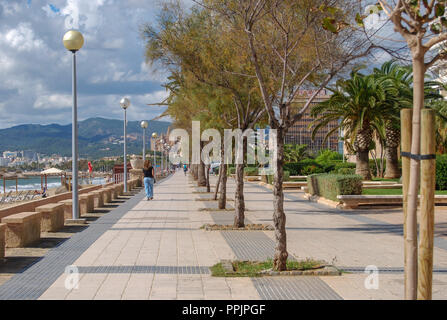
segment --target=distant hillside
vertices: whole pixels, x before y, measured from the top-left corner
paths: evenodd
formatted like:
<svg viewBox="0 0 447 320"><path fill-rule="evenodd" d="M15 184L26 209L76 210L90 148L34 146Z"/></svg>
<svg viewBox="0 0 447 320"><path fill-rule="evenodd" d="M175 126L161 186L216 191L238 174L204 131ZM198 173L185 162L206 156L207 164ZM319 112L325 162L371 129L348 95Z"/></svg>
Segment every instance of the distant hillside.
<svg viewBox="0 0 447 320"><path fill-rule="evenodd" d="M64 156L71 156L71 133L72 129L71 125L60 125L56 124L44 125L26 124L4 129L0 129L0 152L8 150L13 151L30 150L47 155L56 154ZM120 155L123 150L123 145L117 142L123 138L123 121L121 120L98 118L91 118L78 123L79 127L78 134L80 156L84 158L97 158L108 156ZM142 149L142 130L140 126L140 121L128 121L127 129L128 135L128 153L141 153ZM160 121L149 121L149 126L146 132L147 149L149 147L150 135L154 132L161 133L165 133L171 123Z"/></svg>

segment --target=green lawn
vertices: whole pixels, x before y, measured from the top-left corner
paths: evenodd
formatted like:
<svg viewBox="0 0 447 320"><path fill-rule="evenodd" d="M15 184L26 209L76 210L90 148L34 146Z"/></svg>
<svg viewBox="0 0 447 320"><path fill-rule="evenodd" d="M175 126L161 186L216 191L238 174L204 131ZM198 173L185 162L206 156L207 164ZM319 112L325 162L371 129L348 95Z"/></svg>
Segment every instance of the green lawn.
<svg viewBox="0 0 447 320"><path fill-rule="evenodd" d="M395 182L399 182L400 179L398 178L393 179L377 178L373 178L372 181L384 181Z"/></svg>
<svg viewBox="0 0 447 320"><path fill-rule="evenodd" d="M363 189L362 195L402 195L402 189ZM447 190L439 190L435 191L435 194L440 195L447 195Z"/></svg>
<svg viewBox="0 0 447 320"><path fill-rule="evenodd" d="M305 182L306 180L306 179L290 178L290 179L286 181L288 182Z"/></svg>

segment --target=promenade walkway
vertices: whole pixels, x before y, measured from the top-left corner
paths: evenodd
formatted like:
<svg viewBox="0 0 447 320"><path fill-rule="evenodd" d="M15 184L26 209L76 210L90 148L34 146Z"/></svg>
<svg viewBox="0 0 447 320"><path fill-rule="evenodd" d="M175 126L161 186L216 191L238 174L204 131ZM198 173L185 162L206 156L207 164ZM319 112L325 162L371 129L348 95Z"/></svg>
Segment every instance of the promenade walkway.
<svg viewBox="0 0 447 320"><path fill-rule="evenodd" d="M0 287L0 299L366 299L403 299L403 262L402 227L395 217L399 213L391 211L340 211L303 200L302 193L290 191L286 193L285 208L287 213L288 247L291 258L301 259L309 257L331 261L351 272L337 277L277 277L247 278L221 278L211 277L208 268L222 259L258 260L273 256L274 235L273 231L206 231L199 228L206 223L232 223L233 211L219 212L203 210L215 206L215 202L199 200L210 196L192 184L181 171L156 185L154 201L146 201L142 191L114 210L95 221L85 230L75 235L58 247L51 250L44 258L22 273L15 276ZM248 223L272 223L272 191L254 183L246 183L245 190ZM438 229L435 245L434 299L447 299L447 235ZM368 274L362 273L368 264L379 267L379 289L365 289L364 282ZM80 274L65 274L66 266L75 266ZM228 195L232 199L234 192L234 181L229 178ZM79 277L78 288L69 288L75 278Z"/></svg>

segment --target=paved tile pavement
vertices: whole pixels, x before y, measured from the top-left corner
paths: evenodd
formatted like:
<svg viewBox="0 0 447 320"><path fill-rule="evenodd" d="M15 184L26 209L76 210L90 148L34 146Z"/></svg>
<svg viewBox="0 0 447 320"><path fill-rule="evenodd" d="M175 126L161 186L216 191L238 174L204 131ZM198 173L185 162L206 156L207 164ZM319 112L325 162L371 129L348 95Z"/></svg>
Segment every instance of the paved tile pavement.
<svg viewBox="0 0 447 320"><path fill-rule="evenodd" d="M206 223L231 223L233 218L232 212L200 211L212 202L195 200L209 196L193 185L181 172L156 185L154 201L145 201L141 193L130 200L123 206L97 220L96 225L91 226L48 254L45 258L22 274L12 279L0 287L0 299L13 296L30 299L282 299L403 299L403 275L402 271L403 249L401 231L402 227L396 216L396 211L388 210L373 213L339 211L304 200L301 193L287 191L285 205L287 217L288 249L291 258L299 259L308 257L333 261L336 265L348 268L352 272L336 277L212 278L207 268L222 259L259 259L273 256L274 233L270 231L205 231L199 228ZM245 183L246 217L250 223L272 223L272 191L255 183ZM447 248L442 247L443 234L438 232L435 252L434 299L447 299ZM368 264L379 267L379 289L366 289L364 283L369 275L362 272ZM78 288L66 289L66 284L72 284L73 275L68 275L63 272L66 265L75 265L79 272ZM234 180L228 179L228 197L234 197ZM55 263L55 267L48 270L41 270L47 261ZM26 285L33 276L41 280ZM4 295L12 288L15 294ZM444 217L436 222L444 223ZM66 257L58 262L57 257ZM212 176L212 185L216 178Z"/></svg>

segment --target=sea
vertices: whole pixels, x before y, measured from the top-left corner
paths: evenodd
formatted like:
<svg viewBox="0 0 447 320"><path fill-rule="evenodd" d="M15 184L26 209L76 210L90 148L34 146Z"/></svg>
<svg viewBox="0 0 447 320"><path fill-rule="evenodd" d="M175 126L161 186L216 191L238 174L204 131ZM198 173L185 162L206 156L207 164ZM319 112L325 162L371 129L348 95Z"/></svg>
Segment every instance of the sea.
<svg viewBox="0 0 447 320"><path fill-rule="evenodd" d="M32 176L27 179L19 179L17 187L18 191L31 190L41 190L41 176ZM105 184L106 182L104 178L97 177L90 179L80 179L78 183L81 184L92 184L96 185L101 184ZM47 186L49 189L53 188L57 188L61 186L61 182L60 177L47 177ZM16 180L6 180L6 194L10 191L16 191ZM0 193L3 193L3 180L0 179Z"/></svg>

